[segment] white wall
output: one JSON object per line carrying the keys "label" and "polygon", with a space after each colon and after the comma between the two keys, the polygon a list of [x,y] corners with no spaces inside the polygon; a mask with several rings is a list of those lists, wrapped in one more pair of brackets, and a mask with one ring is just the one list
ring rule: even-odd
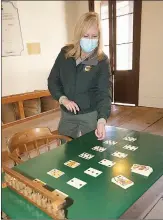
{"label": "white wall", "polygon": [[84,13],[88,12],[89,10],[88,5],[88,1],[65,1],[66,20],[67,27],[68,41],[69,42],[71,43],[73,38],[74,31],[75,25],[80,16]]}
{"label": "white wall", "polygon": [[85,13],[89,11],[88,2],[89,1],[77,1],[77,19],[84,13]]}
{"label": "white wall", "polygon": [[[49,74],[51,68],[57,55],[61,48],[67,41],[67,32],[65,24],[65,6],[64,1],[18,1],[17,4],[18,8],[21,27],[25,51],[23,52],[22,56],[8,57],[4,57],[2,61],[2,96],[32,91],[42,89],[47,89],[47,78]],[[27,55],[26,43],[30,42],[40,42],[41,48],[41,55]]]}
{"label": "white wall", "polygon": [[[47,79],[50,71],[57,55],[61,48],[67,43],[72,40],[74,27],[75,24],[80,15],[88,11],[88,1],[17,1],[17,5],[19,13],[20,23],[22,32],[25,51],[22,54],[22,56],[8,57],[3,57],[2,62],[2,96],[34,91],[34,90],[38,90],[47,89]],[[41,48],[41,55],[27,55],[26,43],[32,43],[34,42],[40,42]]]}
{"label": "white wall", "polygon": [[139,91],[139,105],[141,106],[158,107],[163,108],[163,1],[142,1],[142,13],[141,36],[141,40],[140,63],[140,70]]}

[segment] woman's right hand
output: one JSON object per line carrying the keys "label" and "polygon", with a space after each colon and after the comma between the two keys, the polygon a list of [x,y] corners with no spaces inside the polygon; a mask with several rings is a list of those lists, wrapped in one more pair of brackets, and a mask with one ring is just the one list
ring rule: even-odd
{"label": "woman's right hand", "polygon": [[78,106],[74,101],[70,101],[69,99],[64,99],[62,102],[64,106],[65,106],[67,110],[72,112],[73,110],[76,115],[76,111],[79,111],[79,107]]}

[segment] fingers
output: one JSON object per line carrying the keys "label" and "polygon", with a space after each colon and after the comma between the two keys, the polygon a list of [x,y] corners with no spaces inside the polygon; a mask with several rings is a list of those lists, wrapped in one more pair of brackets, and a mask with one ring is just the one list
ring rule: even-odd
{"label": "fingers", "polygon": [[75,107],[78,112],[79,110],[79,109],[78,105],[74,102],[73,102]]}
{"label": "fingers", "polygon": [[97,129],[95,130],[95,134],[98,139],[99,140],[103,140],[104,139],[106,135],[105,126],[103,125],[97,126]]}
{"label": "fingers", "polygon": [[95,134],[98,139],[98,132],[96,128],[95,133]]}
{"label": "fingers", "polygon": [[103,135],[102,132],[100,132],[97,128],[95,131],[95,134],[99,141],[101,139]]}
{"label": "fingers", "polygon": [[105,132],[104,130],[98,139],[99,140],[103,140],[105,137]]}
{"label": "fingers", "polygon": [[67,109],[68,110],[75,113],[76,115],[76,110],[79,111],[79,107],[78,106],[75,102],[71,101],[69,101],[68,104],[65,105],[65,106]]}
{"label": "fingers", "polygon": [[74,104],[73,106],[73,102],[70,101],[68,105],[67,104],[67,109],[71,111],[72,112],[73,110],[76,115],[76,110]]}

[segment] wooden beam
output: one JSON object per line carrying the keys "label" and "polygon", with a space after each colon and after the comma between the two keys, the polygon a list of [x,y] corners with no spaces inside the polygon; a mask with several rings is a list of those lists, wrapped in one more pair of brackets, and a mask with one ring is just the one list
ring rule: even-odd
{"label": "wooden beam", "polygon": [[38,98],[42,97],[51,96],[50,92],[47,90],[39,90],[41,91],[36,91],[27,93],[19,94],[15,95],[7,96],[2,97],[2,104],[5,104],[17,102],[27,100]]}
{"label": "wooden beam", "polygon": [[59,106],[58,108],[54,109],[41,113],[37,115],[32,116],[25,118],[12,122],[5,124],[2,125],[2,130],[6,128],[10,127],[14,125],[26,122],[34,119],[39,118],[43,116],[47,115],[60,110]]}
{"label": "wooden beam", "polygon": [[88,3],[89,8],[89,12],[94,12],[94,0],[89,0]]}
{"label": "wooden beam", "polygon": [[19,110],[20,117],[21,119],[25,118],[24,108],[23,105],[23,101],[20,101],[18,102]]}

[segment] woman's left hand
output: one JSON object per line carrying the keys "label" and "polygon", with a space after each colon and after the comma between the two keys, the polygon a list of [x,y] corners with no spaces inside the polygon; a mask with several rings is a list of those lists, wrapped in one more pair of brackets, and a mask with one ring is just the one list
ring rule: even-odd
{"label": "woman's left hand", "polygon": [[103,140],[105,137],[106,136],[105,125],[103,122],[101,122],[97,124],[97,129],[95,131],[95,135],[97,136],[98,140]]}

